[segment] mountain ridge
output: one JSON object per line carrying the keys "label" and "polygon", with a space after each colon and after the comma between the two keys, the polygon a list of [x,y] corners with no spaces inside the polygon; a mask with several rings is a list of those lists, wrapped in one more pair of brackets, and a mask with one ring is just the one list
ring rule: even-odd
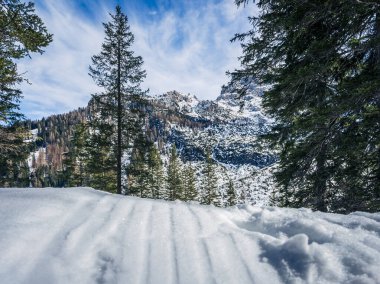
{"label": "mountain ridge", "polygon": [[[232,91],[233,87],[229,86],[223,87],[220,96],[213,100],[200,100],[194,95],[171,91],[155,96],[148,96],[148,102],[151,106],[151,111],[147,113],[147,126],[149,130],[149,139],[157,144],[164,160],[167,160],[170,147],[175,144],[181,159],[184,163],[191,163],[196,169],[199,176],[204,163],[206,149],[211,149],[213,159],[216,163],[219,189],[223,192],[230,179],[240,189],[251,203],[267,205],[273,188],[272,168],[276,161],[276,155],[268,149],[258,140],[258,136],[267,133],[270,129],[273,121],[266,115],[261,106],[262,90],[255,85],[251,84],[246,96],[237,100],[237,94]],[[35,161],[40,161],[45,168],[48,176],[63,170],[62,154],[70,151],[70,138],[73,134],[75,125],[90,119],[90,106],[65,114],[52,116],[38,121],[30,122],[29,127],[41,139],[37,140],[37,146],[29,158],[30,172],[36,174],[40,165]],[[57,185],[46,183],[47,187]],[[60,123],[67,124],[60,128]],[[38,183],[33,186],[42,186]]]}

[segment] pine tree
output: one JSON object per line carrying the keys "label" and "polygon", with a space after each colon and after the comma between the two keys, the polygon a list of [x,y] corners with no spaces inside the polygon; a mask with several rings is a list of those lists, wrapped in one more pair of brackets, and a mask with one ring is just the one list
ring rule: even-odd
{"label": "pine tree", "polygon": [[106,122],[104,123],[100,120],[93,120],[89,123],[90,127],[90,135],[86,144],[86,151],[87,157],[85,163],[85,167],[88,177],[88,183],[91,187],[114,193],[117,193],[117,176],[115,168],[116,155],[114,151],[110,151],[110,145],[112,145],[112,137],[113,131]]}
{"label": "pine tree", "polygon": [[[130,30],[127,17],[121,10],[121,6],[117,5],[115,15],[110,14],[112,21],[104,24],[106,37],[102,47],[101,53],[92,57],[92,65],[90,68],[90,74],[98,86],[104,88],[104,92],[93,96],[96,105],[97,115],[103,125],[112,131],[110,138],[112,138],[108,146],[108,151],[113,152],[111,156],[115,159],[115,166],[112,170],[116,173],[116,192],[120,194],[123,192],[129,194],[126,184],[122,185],[122,173],[123,171],[122,158],[125,151],[131,148],[131,143],[141,127],[141,119],[139,111],[142,109],[142,104],[144,92],[141,91],[140,84],[146,76],[146,72],[142,70],[143,59],[139,56],[135,56],[131,48],[134,41],[134,36]],[[101,131],[105,128],[97,128],[93,131]]]}
{"label": "pine tree", "polygon": [[1,0],[0,3],[0,109],[0,184],[3,186],[9,185],[20,186],[28,186],[29,170],[25,162],[29,146],[24,142],[28,135],[26,129],[17,123],[25,117],[19,111],[19,104],[22,98],[22,92],[17,86],[24,80],[23,75],[18,72],[17,67],[17,61],[26,57],[30,57],[30,53],[43,53],[43,48],[47,46],[52,40],[52,35],[49,34],[41,19],[35,14],[34,3],[22,3],[17,0]]}
{"label": "pine tree", "polygon": [[[265,109],[277,120],[270,134],[265,137],[280,151],[279,168],[275,176],[280,189],[278,202],[285,206],[302,206],[324,211],[334,211],[347,212],[358,210],[378,211],[380,207],[380,100],[380,5],[379,1],[327,0],[323,1],[311,0],[303,1],[261,0],[256,2],[261,11],[258,17],[251,18],[253,29],[246,33],[235,36],[235,40],[241,40],[244,54],[241,60],[243,68],[233,73],[232,79],[236,81],[251,75],[259,83],[270,87],[264,94],[263,101]],[[247,0],[236,0],[238,4],[247,3]]]}
{"label": "pine tree", "polygon": [[24,79],[21,74],[17,71],[17,61],[25,57],[30,57],[30,53],[43,53],[43,48],[47,46],[52,40],[52,35],[48,33],[41,19],[35,14],[34,3],[22,3],[18,0],[0,0],[0,28],[1,32],[0,49],[0,156],[11,153],[20,153],[22,143],[18,143],[26,135],[24,130],[14,126],[15,122],[23,118],[23,115],[19,113],[19,103],[22,97],[22,93],[17,87]]}
{"label": "pine tree", "polygon": [[227,190],[227,206],[235,206],[237,204],[236,195],[233,183],[231,179],[229,179]]}
{"label": "pine tree", "polygon": [[166,195],[165,175],[164,174],[162,162],[159,151],[158,150],[155,146],[156,145],[152,145],[151,149],[150,149],[148,161],[149,175],[149,189],[151,193],[150,193],[152,198],[157,199],[165,199]]}
{"label": "pine tree", "polygon": [[18,149],[22,151],[18,152],[11,152],[4,156],[0,156],[0,187],[29,187],[29,176],[30,174],[28,165],[26,161],[27,160],[30,148],[28,145],[21,140],[16,142],[22,146]]}
{"label": "pine tree", "polygon": [[167,180],[168,200],[169,200],[173,201],[177,199],[182,199],[183,195],[183,182],[181,178],[180,169],[180,162],[178,157],[177,150],[175,144],[173,144],[171,149],[167,173]]}
{"label": "pine tree", "polygon": [[238,202],[237,200],[238,204],[246,204],[246,189],[242,188],[241,189],[239,195]]}
{"label": "pine tree", "polygon": [[128,174],[129,188],[130,194],[138,196],[142,198],[153,198],[153,178],[151,169],[153,162],[151,162],[151,154],[153,146],[153,143],[149,141],[142,131],[140,133],[134,143],[134,147],[132,151],[131,159],[129,165],[125,168]]}
{"label": "pine tree", "polygon": [[196,182],[195,171],[191,164],[189,163],[190,164],[185,164],[185,167],[183,171],[183,178],[182,176],[183,184],[183,196],[182,200],[187,201],[196,201],[198,198],[198,192],[196,188]]}
{"label": "pine tree", "polygon": [[214,204],[212,205],[217,205],[218,203],[218,197],[217,190],[218,192],[217,181],[217,177],[215,173],[215,165],[213,160],[211,156],[211,150],[207,148],[206,153],[206,161],[205,167],[202,174],[203,174],[202,183],[202,189],[201,204],[209,205]]}
{"label": "pine tree", "polygon": [[65,181],[68,186],[87,186],[89,182],[88,177],[88,173],[90,172],[87,167],[87,163],[89,159],[89,129],[88,125],[84,123],[79,123],[81,124],[76,125],[73,135],[71,138],[71,144],[70,151],[65,153],[64,164],[64,177]]}

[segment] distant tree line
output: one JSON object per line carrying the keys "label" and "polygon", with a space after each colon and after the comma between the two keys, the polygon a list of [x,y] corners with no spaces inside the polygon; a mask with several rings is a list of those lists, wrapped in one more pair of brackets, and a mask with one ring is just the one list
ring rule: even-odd
{"label": "distant tree line", "polygon": [[[137,196],[143,198],[162,199],[170,201],[178,200],[185,201],[195,201],[205,205],[230,206],[245,202],[245,199],[238,199],[231,180],[226,186],[221,191],[217,184],[218,180],[215,171],[215,163],[212,159],[210,151],[207,151],[207,156],[203,168],[198,177],[194,167],[189,163],[183,163],[179,157],[174,143],[168,154],[168,161],[163,161],[156,143],[148,140],[141,132],[136,139],[127,163],[123,163],[122,171],[123,183],[127,185],[129,195]],[[99,148],[94,148],[90,131],[84,124],[78,126],[73,139],[74,147],[72,151],[68,153],[64,163],[66,186],[72,187],[87,186],[116,193],[115,178],[116,174],[111,162],[112,158],[106,148],[99,152]],[[94,151],[97,155],[90,154]],[[110,165],[107,172],[107,165]]]}

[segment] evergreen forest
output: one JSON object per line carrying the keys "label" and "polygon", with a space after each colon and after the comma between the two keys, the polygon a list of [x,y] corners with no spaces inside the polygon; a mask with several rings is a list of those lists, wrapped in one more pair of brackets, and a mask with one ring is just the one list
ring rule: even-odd
{"label": "evergreen forest", "polygon": [[[270,205],[284,207],[307,208],[324,212],[350,213],[355,211],[380,212],[380,2],[373,0],[304,0],[235,0],[236,5],[245,10],[255,3],[260,11],[248,19],[251,28],[243,33],[231,34],[231,41],[240,43],[242,53],[239,66],[227,72],[230,80],[228,87],[237,105],[243,105],[253,83],[265,87],[262,96],[262,107],[274,122],[269,131],[257,135],[258,142],[269,149],[274,166]],[[47,26],[37,14],[33,3],[19,0],[0,0],[0,187],[89,187],[117,194],[172,201],[178,200],[222,207],[251,203],[251,191],[243,190],[228,176],[221,182],[221,163],[215,149],[207,146],[185,149],[178,138],[166,132],[167,126],[173,124],[191,129],[192,133],[209,130],[211,122],[203,117],[195,117],[182,113],[150,99],[149,90],[141,87],[148,74],[144,67],[144,59],[135,48],[135,39],[126,12],[118,4],[103,25],[104,38],[98,53],[92,56],[88,74],[99,91],[92,94],[88,105],[64,114],[57,114],[37,120],[28,119],[19,111],[23,96],[20,85],[29,78],[17,68],[18,61],[36,54],[43,56],[44,51],[54,39]]]}

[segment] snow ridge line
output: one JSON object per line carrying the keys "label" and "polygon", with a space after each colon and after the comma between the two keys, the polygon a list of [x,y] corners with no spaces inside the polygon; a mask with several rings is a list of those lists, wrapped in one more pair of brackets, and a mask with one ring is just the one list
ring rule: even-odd
{"label": "snow ridge line", "polygon": [[176,241],[176,234],[174,218],[173,208],[174,207],[170,206],[170,229],[172,237],[172,251],[174,267],[174,281],[171,283],[181,283],[180,281],[179,268],[178,257],[178,253]]}
{"label": "snow ridge line", "polygon": [[152,243],[153,225],[152,227],[153,222],[152,222],[154,207],[155,207],[153,203],[149,210],[148,217],[146,224],[145,231],[149,232],[148,235],[151,238],[147,239],[148,241],[148,247],[145,254],[145,258],[147,263],[147,267],[146,272],[147,270],[145,282],[141,282],[144,283],[153,283],[149,280],[151,280],[151,275],[152,273],[151,268],[152,256],[151,258],[152,252]]}
{"label": "snow ridge line", "polygon": [[[255,279],[252,273],[247,264],[250,261],[245,261],[245,260],[242,255],[242,252],[239,247],[238,243],[232,233],[227,230],[223,229],[226,227],[222,226],[218,226],[218,228],[222,228],[222,232],[225,239],[228,239],[229,246],[228,244],[229,249],[233,254],[239,262],[242,269],[246,274],[247,278],[249,279],[249,283],[256,283]],[[216,215],[214,210],[207,210],[209,214],[214,217],[211,219],[217,220],[219,216],[217,214]]]}
{"label": "snow ridge line", "polygon": [[91,205],[90,210],[87,210],[88,213],[84,216],[81,217],[83,217],[81,221],[75,226],[73,226],[73,228],[69,230],[65,233],[64,238],[65,242],[69,239],[71,234],[78,229],[87,222],[88,222],[88,218],[92,215],[93,211],[98,207],[102,199],[100,199],[95,203],[91,203],[92,207]]}
{"label": "snow ridge line", "polygon": [[[71,231],[67,238],[67,243],[69,246],[71,241],[73,243],[72,247],[66,248],[71,251],[75,251],[76,254],[78,254],[78,250],[82,252],[88,251],[88,249],[92,244],[91,242],[85,241],[88,238],[90,232],[93,237],[94,236],[99,233],[104,226],[108,221],[109,223],[111,213],[114,209],[119,202],[120,204],[120,198],[117,203],[113,203],[109,202],[110,196],[104,196],[97,202],[96,206],[93,211],[89,211],[88,218],[86,218],[84,222],[74,230]],[[100,215],[104,212],[108,213],[103,220],[98,220],[96,216]],[[91,232],[88,231],[91,227]],[[84,247],[83,244],[87,244]]]}
{"label": "snow ridge line", "polygon": [[230,232],[227,236],[229,237],[232,244],[235,249],[234,251],[236,252],[237,249],[237,253],[234,253],[237,255],[239,260],[247,275],[250,281],[249,283],[256,283],[252,274],[252,273],[242,255],[241,251],[235,238]]}
{"label": "snow ridge line", "polygon": [[[128,210],[122,220],[127,222],[123,222],[123,225],[120,232],[120,240],[122,254],[120,256],[120,263],[124,268],[125,257],[127,254],[126,246],[124,243],[124,239],[127,231],[130,226],[131,223],[135,214],[136,208],[136,202],[131,202],[130,200],[131,206],[128,206]],[[125,271],[120,270],[119,272],[118,279],[117,283],[122,283],[123,279],[120,275]]]}
{"label": "snow ridge line", "polygon": [[[146,243],[148,240],[146,232],[146,226],[144,226],[148,221],[152,213],[151,214],[153,204],[141,200],[138,205],[135,203],[134,208],[128,216],[128,220],[123,238],[123,247],[122,251],[124,256],[123,261],[123,267],[128,268],[123,273],[123,277],[119,276],[119,282],[124,284],[127,278],[129,283],[145,283],[145,275],[147,272],[146,268],[147,248]],[[120,250],[120,247],[116,248]]]}
{"label": "snow ridge line", "polygon": [[[43,241],[37,244],[39,248],[40,253],[38,253],[39,257],[36,259],[29,259],[26,270],[24,276],[24,280],[23,282],[27,283],[30,281],[30,277],[34,278],[33,271],[39,270],[39,266],[43,266],[43,258],[44,252],[48,251],[50,246],[52,250],[56,250],[53,244],[56,244],[55,240],[60,240],[61,238],[63,242],[61,246],[59,246],[59,251],[55,252],[56,256],[60,255],[64,249],[64,243],[66,243],[66,237],[70,234],[68,233],[79,225],[72,226],[64,235],[60,234],[61,230],[68,225],[79,216],[82,216],[80,223],[81,224],[85,222],[84,220],[90,216],[90,210],[87,210],[88,214],[82,215],[83,211],[83,208],[91,204],[93,200],[85,200],[87,201],[80,202],[66,216],[57,223],[54,229],[49,231],[44,237]],[[93,206],[90,207],[93,208]]]}
{"label": "snow ridge line", "polygon": [[[206,259],[206,261],[208,268],[207,270],[211,272],[210,274],[212,275],[212,283],[216,284],[215,273],[214,269],[210,255],[209,248],[203,237],[201,237],[200,242],[201,247]],[[196,214],[191,206],[192,205],[187,205],[187,207],[192,216],[193,216],[198,228],[199,233],[201,234],[204,230],[204,228],[200,221],[200,219],[198,215]]]}
{"label": "snow ridge line", "polygon": [[[107,241],[112,240],[115,242],[120,242],[121,244],[120,234],[118,229],[120,224],[120,212],[122,208],[122,200],[120,197],[113,205],[109,211],[107,211],[107,217],[103,223],[98,229],[97,233],[94,235],[98,236],[98,232],[101,231],[102,233],[102,237],[96,239],[93,246],[96,247],[88,251],[96,251],[95,259],[96,263],[100,263],[100,269],[93,274],[97,284],[108,283],[111,281],[106,277],[110,270],[112,271],[112,282],[116,281],[117,278],[120,271],[117,259],[120,260],[120,254],[116,253],[109,249]],[[107,232],[104,235],[103,232]]]}

